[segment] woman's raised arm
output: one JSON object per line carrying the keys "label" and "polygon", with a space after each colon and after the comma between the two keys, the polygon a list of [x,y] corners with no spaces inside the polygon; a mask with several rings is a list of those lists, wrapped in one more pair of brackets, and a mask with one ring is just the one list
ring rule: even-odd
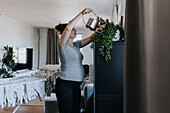
{"label": "woman's raised arm", "polygon": [[70,21],[64,30],[59,40],[59,44],[62,46],[65,44],[69,37],[72,29],[73,29],[78,21],[82,16],[84,14],[86,14],[91,12],[93,11],[89,8],[85,8],[84,10],[80,12],[77,16]]}

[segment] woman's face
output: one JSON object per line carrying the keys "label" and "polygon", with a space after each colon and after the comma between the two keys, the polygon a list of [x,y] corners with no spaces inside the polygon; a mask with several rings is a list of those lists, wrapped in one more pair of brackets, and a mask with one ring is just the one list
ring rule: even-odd
{"label": "woman's face", "polygon": [[71,38],[75,38],[77,34],[76,33],[77,30],[74,28],[71,30],[70,37]]}

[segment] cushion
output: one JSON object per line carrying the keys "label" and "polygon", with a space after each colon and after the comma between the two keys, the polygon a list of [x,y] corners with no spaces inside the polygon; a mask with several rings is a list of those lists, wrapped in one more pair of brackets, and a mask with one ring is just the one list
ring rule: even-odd
{"label": "cushion", "polygon": [[61,65],[54,65],[49,64],[45,65],[41,67],[40,68],[41,71],[59,71],[61,69],[60,66]]}

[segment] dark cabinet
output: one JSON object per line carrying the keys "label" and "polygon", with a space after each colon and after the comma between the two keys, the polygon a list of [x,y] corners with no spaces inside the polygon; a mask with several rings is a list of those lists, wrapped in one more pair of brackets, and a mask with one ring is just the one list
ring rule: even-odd
{"label": "dark cabinet", "polygon": [[112,59],[108,62],[105,61],[104,57],[102,57],[99,53],[98,49],[100,45],[99,43],[96,43],[94,49],[94,60],[95,78],[94,76],[95,82],[95,86],[94,101],[95,113],[123,113],[123,84],[124,66],[124,42],[114,42],[113,47],[113,48],[111,51],[111,55]]}

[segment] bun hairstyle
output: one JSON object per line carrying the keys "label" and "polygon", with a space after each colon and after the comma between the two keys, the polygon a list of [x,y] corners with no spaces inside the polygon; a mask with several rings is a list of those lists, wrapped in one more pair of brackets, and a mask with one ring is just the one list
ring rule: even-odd
{"label": "bun hairstyle", "polygon": [[63,24],[59,24],[55,26],[55,29],[61,32],[59,33],[62,34],[64,30],[67,25],[67,23]]}

